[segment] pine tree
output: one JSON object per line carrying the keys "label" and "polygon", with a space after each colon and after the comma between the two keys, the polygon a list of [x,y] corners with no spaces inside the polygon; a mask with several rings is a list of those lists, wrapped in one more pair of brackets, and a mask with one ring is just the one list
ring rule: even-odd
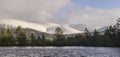
{"label": "pine tree", "polygon": [[98,46],[101,44],[98,42],[101,42],[101,38],[99,33],[95,28],[93,35],[94,40],[93,38],[94,42],[93,40],[93,45]]}
{"label": "pine tree", "polygon": [[13,46],[18,44],[17,40],[15,36],[9,29],[8,27],[8,29],[4,28],[1,30],[0,37],[0,45],[5,46]]}
{"label": "pine tree", "polygon": [[55,31],[56,34],[59,35],[63,35],[63,32],[61,28],[57,27]]}
{"label": "pine tree", "polygon": [[30,38],[31,36],[31,44],[32,46],[36,45],[36,36],[35,38],[34,34],[31,34]]}
{"label": "pine tree", "polygon": [[41,44],[41,37],[39,35],[37,38],[37,45],[40,46]]}
{"label": "pine tree", "polygon": [[116,26],[118,26],[116,27],[120,29],[120,17],[117,21]]}
{"label": "pine tree", "polygon": [[88,29],[86,27],[85,29],[84,32],[85,30],[85,35],[88,36],[90,35],[90,33]]}
{"label": "pine tree", "polygon": [[0,35],[1,36],[0,40],[0,44],[3,46],[5,46],[9,45],[8,39],[7,36],[7,30],[4,28],[2,28]]}
{"label": "pine tree", "polygon": [[43,34],[41,38],[41,42],[40,40],[42,46],[45,46],[46,44],[46,39],[44,38],[46,38],[44,34]]}
{"label": "pine tree", "polygon": [[16,32],[24,32],[23,28],[20,26],[19,25],[16,29]]}
{"label": "pine tree", "polygon": [[7,32],[8,36],[7,36],[10,42],[10,45],[13,46],[18,44],[18,41],[14,34],[9,30],[11,29],[7,29]]}
{"label": "pine tree", "polygon": [[31,40],[29,36],[24,30],[24,29],[19,26],[18,26],[16,30],[17,34],[17,38],[20,46],[22,46],[29,45],[31,42]]}
{"label": "pine tree", "polygon": [[117,21],[116,26],[117,28],[115,30],[116,33],[114,39],[113,38],[114,46],[120,47],[120,17]]}
{"label": "pine tree", "polygon": [[95,28],[93,36],[94,35],[96,37],[100,35],[99,33]]}

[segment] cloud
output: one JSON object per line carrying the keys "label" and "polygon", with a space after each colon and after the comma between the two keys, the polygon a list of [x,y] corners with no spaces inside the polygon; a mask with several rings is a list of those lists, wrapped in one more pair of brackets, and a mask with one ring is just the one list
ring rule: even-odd
{"label": "cloud", "polygon": [[37,23],[42,22],[48,22],[49,20],[49,23],[52,18],[52,14],[56,13],[58,11],[69,3],[70,3],[70,0],[0,0],[0,17],[3,18],[8,18],[19,19],[27,21],[35,22],[39,22]]}
{"label": "cloud", "polygon": [[75,9],[70,11],[66,14],[61,17],[65,16],[63,17],[66,17],[62,19],[66,19],[65,23],[63,20],[64,23],[75,24],[85,24],[90,27],[95,28],[101,27],[109,25],[115,24],[117,19],[120,17],[120,8],[112,9],[96,9],[88,6],[82,9]]}
{"label": "cloud", "polygon": [[7,18],[14,19],[18,19],[31,22],[39,23],[50,22],[54,22],[64,24],[85,24],[89,26],[90,27],[95,28],[104,26],[108,25],[115,24],[116,19],[119,18],[120,14],[120,8],[106,9],[97,9],[93,7],[87,6],[83,8],[81,8],[82,5],[76,3],[72,0],[0,0],[0,18]]}

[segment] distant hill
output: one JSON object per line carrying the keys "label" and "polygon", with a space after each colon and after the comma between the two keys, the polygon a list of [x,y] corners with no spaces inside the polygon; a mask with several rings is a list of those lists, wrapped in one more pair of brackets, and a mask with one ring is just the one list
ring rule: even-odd
{"label": "distant hill", "polygon": [[8,19],[1,19],[0,22],[0,28],[4,28],[2,27],[7,28],[12,28],[10,29],[15,28],[18,26],[20,26],[24,28],[25,30],[26,28],[26,31],[33,33],[37,33],[38,34],[43,33],[50,34],[54,34],[55,29],[58,27],[60,27],[64,32],[64,34],[73,34],[80,33],[84,33],[84,29],[87,28],[89,28],[87,29],[91,31],[93,29],[91,29],[85,25],[81,24],[69,24],[61,25],[54,23],[42,23],[40,24],[28,22],[18,20]]}

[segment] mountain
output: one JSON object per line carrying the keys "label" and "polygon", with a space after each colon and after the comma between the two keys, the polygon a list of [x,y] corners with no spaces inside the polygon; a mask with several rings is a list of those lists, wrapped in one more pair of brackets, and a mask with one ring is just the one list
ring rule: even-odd
{"label": "mountain", "polygon": [[55,26],[47,28],[47,32],[50,33],[54,33],[54,32],[57,27],[60,27],[64,32],[64,34],[70,34],[79,33],[83,33],[83,31],[81,31],[74,29],[70,27],[68,26],[70,25],[63,25],[59,26]]}
{"label": "mountain", "polygon": [[105,31],[109,26],[103,26],[105,27],[98,28],[97,31],[101,34],[103,35]]}
{"label": "mountain", "polygon": [[24,28],[28,28],[32,29],[43,32],[46,32],[46,26],[43,24],[39,24],[27,22],[18,20],[8,19],[3,19],[1,20],[0,21],[0,25],[5,26],[5,27],[8,26],[14,28],[19,27],[17,26],[22,26]]}
{"label": "mountain", "polygon": [[70,27],[77,30],[82,31],[86,30],[84,29],[87,28],[90,32],[93,31],[93,29],[88,27],[87,25],[81,24],[69,24]]}
{"label": "mountain", "polygon": [[108,27],[109,26],[105,26],[105,27],[98,28],[97,30],[98,32],[102,32],[106,30]]}
{"label": "mountain", "polygon": [[4,27],[7,28],[12,28],[10,29],[15,28],[19,26],[23,27],[23,28],[33,32],[36,33],[37,31],[37,35],[39,33],[45,33],[54,34],[55,29],[58,27],[60,27],[64,32],[64,34],[72,34],[79,33],[83,33],[85,28],[88,28],[90,30],[87,26],[80,24],[67,24],[61,25],[54,23],[41,23],[37,24],[39,23],[34,23],[17,20],[11,19],[1,19],[0,22],[0,28]]}
{"label": "mountain", "polygon": [[55,28],[60,27],[64,32],[64,34],[71,34],[80,33],[84,33],[85,28],[86,28],[91,32],[93,32],[93,29],[90,28],[85,25],[81,24],[63,24],[65,25],[55,26],[54,26],[47,28],[47,32],[50,33],[54,33],[55,29]]}

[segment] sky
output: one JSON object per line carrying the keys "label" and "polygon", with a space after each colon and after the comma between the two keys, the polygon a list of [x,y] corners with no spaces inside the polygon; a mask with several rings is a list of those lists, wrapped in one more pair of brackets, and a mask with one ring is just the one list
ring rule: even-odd
{"label": "sky", "polygon": [[120,0],[73,0],[73,2],[78,3],[80,5],[82,6],[80,7],[92,6],[90,7],[99,8],[108,9],[115,8],[119,8],[120,7],[120,3],[119,5]]}
{"label": "sky", "polygon": [[0,0],[0,19],[2,19],[6,18],[20,20],[29,22],[38,23],[38,24],[41,23],[50,23],[67,24],[85,24],[90,27],[95,28],[97,28],[109,25],[115,24],[116,20],[120,17],[120,0]]}

